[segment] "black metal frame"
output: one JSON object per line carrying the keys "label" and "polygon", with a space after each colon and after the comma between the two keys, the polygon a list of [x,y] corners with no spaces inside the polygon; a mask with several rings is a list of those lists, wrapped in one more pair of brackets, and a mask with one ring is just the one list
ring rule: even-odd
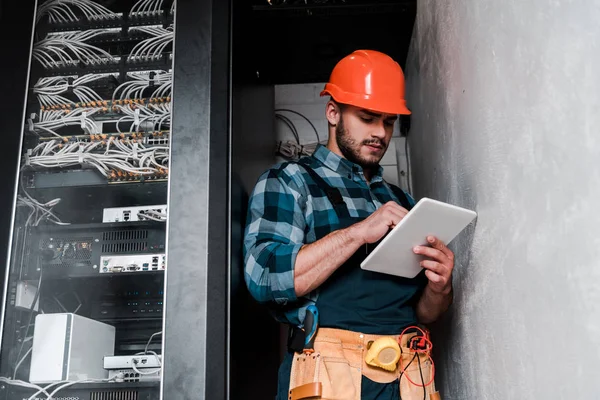
{"label": "black metal frame", "polygon": [[[2,1],[0,19],[0,38],[3,50],[8,56],[2,64],[2,74],[5,78],[0,81],[0,89],[3,94],[0,102],[3,118],[0,118],[0,130],[3,134],[3,153],[0,159],[0,166],[3,175],[2,182],[2,195],[0,199],[0,206],[3,210],[0,214],[0,276],[5,279],[9,262],[9,257],[13,227],[13,208],[16,191],[18,164],[20,155],[22,126],[27,83],[29,75],[29,59],[31,47],[35,0],[25,0],[20,2]],[[4,284],[0,288],[2,295],[2,310],[6,307],[6,288]],[[4,387],[0,387],[0,395],[5,396]],[[3,320],[0,327],[4,326]],[[2,358],[7,354],[2,353]]]}

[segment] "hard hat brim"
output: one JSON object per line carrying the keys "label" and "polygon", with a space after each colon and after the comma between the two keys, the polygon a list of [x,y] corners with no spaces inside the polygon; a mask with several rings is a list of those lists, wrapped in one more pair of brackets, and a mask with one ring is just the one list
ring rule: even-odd
{"label": "hard hat brim", "polygon": [[366,95],[345,92],[335,85],[330,83],[327,83],[324,89],[320,94],[320,96],[330,95],[337,103],[346,104],[376,112],[388,114],[411,115],[411,111],[407,108],[405,99],[404,100],[399,93],[397,98],[378,98],[372,95]]}

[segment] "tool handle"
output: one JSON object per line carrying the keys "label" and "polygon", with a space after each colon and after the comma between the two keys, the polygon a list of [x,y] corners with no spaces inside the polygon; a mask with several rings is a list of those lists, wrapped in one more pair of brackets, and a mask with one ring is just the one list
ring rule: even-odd
{"label": "tool handle", "polygon": [[315,337],[318,329],[318,316],[319,318],[317,307],[314,305],[309,305],[306,310],[306,315],[304,321],[305,341],[304,346],[304,350],[313,350]]}

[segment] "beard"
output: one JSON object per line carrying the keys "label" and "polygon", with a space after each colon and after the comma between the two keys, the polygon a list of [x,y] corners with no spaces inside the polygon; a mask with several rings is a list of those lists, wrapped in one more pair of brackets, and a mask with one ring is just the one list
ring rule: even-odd
{"label": "beard", "polygon": [[[356,140],[351,138],[344,126],[343,118],[341,118],[335,129],[337,145],[345,158],[354,163],[359,165],[364,169],[373,169],[377,168],[382,157],[387,149],[387,145],[381,140],[377,138],[373,138],[362,141],[359,145]],[[361,154],[361,146],[375,144],[382,146],[383,151],[381,156],[372,155],[366,157]]]}

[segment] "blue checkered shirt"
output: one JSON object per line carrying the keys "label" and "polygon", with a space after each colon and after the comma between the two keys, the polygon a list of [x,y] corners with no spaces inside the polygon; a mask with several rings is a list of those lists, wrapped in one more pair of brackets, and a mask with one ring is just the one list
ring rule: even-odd
{"label": "blue checkered shirt", "polygon": [[[268,170],[259,178],[250,199],[244,242],[245,280],[250,292],[258,302],[266,304],[280,322],[298,325],[303,321],[306,307],[315,302],[318,296],[318,289],[304,297],[297,298],[294,287],[294,266],[297,255],[302,246],[313,242],[331,232],[340,229],[340,221],[331,203],[321,189],[311,186],[315,184],[304,167],[293,162],[280,164]],[[400,203],[388,183],[383,180],[381,166],[368,184],[361,167],[337,155],[323,146],[318,146],[313,155],[306,160],[320,177],[333,187],[338,188],[346,204],[351,217],[366,218],[389,200]],[[414,206],[414,200],[407,194],[408,201]]]}

